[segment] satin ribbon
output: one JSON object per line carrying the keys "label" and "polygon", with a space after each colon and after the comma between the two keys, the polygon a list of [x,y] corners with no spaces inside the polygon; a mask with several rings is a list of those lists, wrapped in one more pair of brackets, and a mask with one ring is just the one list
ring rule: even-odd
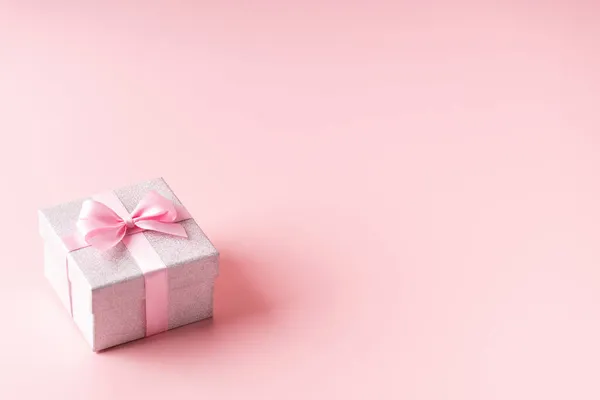
{"label": "satin ribbon", "polygon": [[[184,207],[176,205],[153,190],[144,196],[132,212],[128,213],[118,197],[112,192],[101,193],[84,202],[77,223],[77,233],[62,238],[68,252],[90,246],[104,251],[120,243],[124,244],[144,274],[146,301],[146,337],[168,330],[168,279],[166,267],[145,236],[136,234],[148,230],[181,237],[188,237],[185,229],[178,222],[192,218]],[[69,290],[70,301],[72,302],[70,288]]]}

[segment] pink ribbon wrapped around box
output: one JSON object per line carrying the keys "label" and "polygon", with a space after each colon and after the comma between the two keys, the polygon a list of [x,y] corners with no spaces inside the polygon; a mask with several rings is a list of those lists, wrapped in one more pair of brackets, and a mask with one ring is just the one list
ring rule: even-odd
{"label": "pink ribbon wrapped around box", "polygon": [[38,211],[40,232],[44,242],[44,267],[45,275],[91,346],[96,351],[155,334],[212,316],[214,282],[218,274],[218,252],[166,183],[160,178],[99,194],[88,198],[63,204]]}

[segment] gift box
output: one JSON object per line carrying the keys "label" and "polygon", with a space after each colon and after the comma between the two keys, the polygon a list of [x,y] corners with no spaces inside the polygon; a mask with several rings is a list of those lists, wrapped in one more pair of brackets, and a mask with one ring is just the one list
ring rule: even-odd
{"label": "gift box", "polygon": [[44,209],[39,211],[39,228],[44,244],[44,273],[94,352],[211,317],[213,309],[213,289],[219,266],[219,253],[163,179],[159,178]]}

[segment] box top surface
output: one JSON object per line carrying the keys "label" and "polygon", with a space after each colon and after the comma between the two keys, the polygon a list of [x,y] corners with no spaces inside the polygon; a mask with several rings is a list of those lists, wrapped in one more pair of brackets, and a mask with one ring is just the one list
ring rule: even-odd
{"label": "box top surface", "polygon": [[[142,277],[143,273],[123,243],[120,243],[108,251],[100,251],[92,247],[86,247],[69,253],[70,269],[72,264],[78,268],[92,290],[109,286],[125,281]],[[218,255],[217,250],[200,228],[193,218],[179,223],[186,229],[189,238],[183,238],[156,232],[148,231],[137,233],[146,237],[168,269],[199,261],[205,258]],[[87,198],[76,200],[40,210],[40,232],[46,242],[61,246],[60,238],[74,233],[76,229],[76,223],[83,203]],[[113,190],[128,212],[132,211],[141,199],[150,191],[155,191],[178,205],[183,205],[167,184],[162,178],[157,178]]]}

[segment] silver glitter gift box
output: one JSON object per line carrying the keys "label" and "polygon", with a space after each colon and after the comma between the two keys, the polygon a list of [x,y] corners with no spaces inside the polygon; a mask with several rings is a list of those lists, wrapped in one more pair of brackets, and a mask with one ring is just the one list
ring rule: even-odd
{"label": "silver glitter gift box", "polygon": [[[67,309],[71,312],[73,319],[94,351],[98,351],[146,336],[146,285],[143,271],[123,242],[104,252],[92,247],[86,247],[69,252],[62,239],[76,233],[76,224],[85,198],[48,208],[39,211],[39,230],[44,242],[44,269],[45,275]],[[213,309],[213,286],[218,273],[219,254],[193,218],[179,222],[187,234],[187,238],[151,231],[139,232],[134,235],[144,235],[164,264],[168,283],[168,300],[165,306],[168,314],[168,330],[210,317]],[[114,194],[130,214],[147,192],[154,191],[181,207],[181,203],[163,179],[159,178],[114,190]]]}

